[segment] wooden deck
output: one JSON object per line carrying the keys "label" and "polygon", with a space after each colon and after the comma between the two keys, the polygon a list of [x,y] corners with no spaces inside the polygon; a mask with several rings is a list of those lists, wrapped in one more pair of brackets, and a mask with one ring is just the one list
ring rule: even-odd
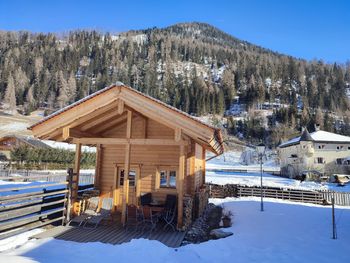
{"label": "wooden deck", "polygon": [[112,225],[102,225],[96,228],[96,229],[79,227],[67,226],[61,226],[55,227],[42,233],[35,235],[31,238],[41,239],[51,237],[58,239],[67,241],[71,241],[83,243],[92,242],[99,242],[112,244],[116,245],[131,241],[132,239],[136,239],[141,238],[152,240],[157,240],[169,247],[175,248],[180,246],[185,236],[185,232],[181,232],[169,230],[164,230],[160,228],[156,229],[151,232],[147,231],[144,232],[132,230],[133,229],[125,230],[120,224],[116,224]]}

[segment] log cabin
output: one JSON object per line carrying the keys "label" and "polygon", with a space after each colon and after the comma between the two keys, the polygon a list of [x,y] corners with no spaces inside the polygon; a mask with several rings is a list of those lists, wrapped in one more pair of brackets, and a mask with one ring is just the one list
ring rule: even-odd
{"label": "log cabin", "polygon": [[115,210],[121,213],[121,220],[124,224],[126,217],[126,205],[131,204],[139,205],[141,194],[152,193],[152,197],[157,200],[164,200],[167,194],[177,195],[177,225],[179,229],[183,228],[184,216],[190,216],[184,212],[185,198],[197,199],[197,213],[192,219],[201,213],[208,199],[198,197],[205,187],[205,162],[206,150],[220,156],[224,150],[221,130],[200,121],[192,116],[121,83],[117,83],[96,92],[54,113],[28,128],[32,131],[35,137],[42,139],[74,143],[76,147],[76,155],[74,169],[76,176],[74,181],[78,183],[81,151],[81,145],[96,146],[95,187],[100,190],[101,197],[113,197]]}

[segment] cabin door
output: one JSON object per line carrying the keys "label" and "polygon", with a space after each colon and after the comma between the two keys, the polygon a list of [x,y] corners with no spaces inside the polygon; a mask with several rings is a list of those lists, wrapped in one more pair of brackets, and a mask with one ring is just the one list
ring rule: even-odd
{"label": "cabin door", "polygon": [[[128,204],[132,204],[137,205],[137,187],[139,175],[139,169],[135,167],[131,167],[129,173],[129,187]],[[123,189],[124,185],[124,181],[125,171],[123,167],[118,167],[118,172],[117,181],[118,179],[117,185],[118,187],[117,192],[119,192],[119,196],[117,206],[120,207],[122,206],[122,202],[124,194],[124,190]]]}

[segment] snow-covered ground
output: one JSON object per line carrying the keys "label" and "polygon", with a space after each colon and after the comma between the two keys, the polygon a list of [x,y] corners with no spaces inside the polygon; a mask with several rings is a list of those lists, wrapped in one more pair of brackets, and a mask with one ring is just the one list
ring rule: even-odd
{"label": "snow-covered ground", "polygon": [[[238,184],[248,186],[260,186],[260,168],[259,164],[255,164],[256,160],[252,157],[247,158],[248,154],[243,158],[251,159],[250,165],[242,165],[242,152],[230,151],[207,162],[206,167],[207,170],[206,175],[206,182],[223,185],[226,184]],[[307,181],[301,182],[298,180],[280,177],[264,172],[263,175],[263,185],[271,187],[308,190],[329,190],[341,192],[350,192],[350,183],[340,188],[337,184],[327,183],[322,183]],[[280,169],[279,165],[275,162],[274,156],[271,152],[267,152],[266,156],[269,157],[264,162],[263,169],[270,172],[279,171]],[[231,170],[246,170],[249,172],[234,172]]]}
{"label": "snow-covered ground", "polygon": [[[269,174],[267,173],[263,173],[263,185],[265,186],[283,188],[293,189],[310,190],[330,190],[340,192],[350,192],[350,183],[342,187],[337,186],[337,184],[327,183],[321,183],[309,181],[302,182],[298,180],[286,178]],[[260,186],[260,173],[258,172],[245,173],[224,171],[206,171],[206,182],[210,183],[223,185],[228,184],[237,184],[247,186]]]}
{"label": "snow-covered ground", "polygon": [[[260,171],[260,165],[257,160],[256,156],[254,156],[254,151],[250,150],[246,150],[245,152],[233,151],[229,151],[217,157],[210,160],[206,163],[206,168],[209,170],[228,170],[232,169],[241,170],[256,171]],[[272,152],[267,152],[266,156],[267,156],[263,163],[263,169],[271,171],[280,171],[280,168],[275,159]],[[247,163],[249,164],[242,164]]]}
{"label": "snow-covered ground", "polygon": [[0,254],[0,262],[48,262],[52,263],[59,262],[145,262],[240,262],[283,263],[296,262],[339,263],[348,262],[349,258],[350,232],[350,209],[336,209],[336,216],[338,239],[332,240],[331,209],[327,207],[312,205],[304,205],[287,202],[265,201],[265,212],[259,212],[259,202],[253,198],[248,199],[216,199],[212,201],[225,207],[233,212],[233,226],[227,230],[232,231],[234,235],[224,239],[214,240],[199,244],[192,244],[175,249],[169,248],[157,241],[151,241],[143,239],[132,240],[131,242],[116,246],[97,242],[87,243],[78,243],[52,239],[26,241],[29,236],[19,237]]}

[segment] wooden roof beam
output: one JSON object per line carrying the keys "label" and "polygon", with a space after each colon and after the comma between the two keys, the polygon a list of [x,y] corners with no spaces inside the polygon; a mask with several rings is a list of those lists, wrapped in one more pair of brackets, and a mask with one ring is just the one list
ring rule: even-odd
{"label": "wooden roof beam", "polygon": [[192,128],[184,122],[185,118],[178,119],[173,117],[172,115],[165,112],[160,113],[158,108],[146,103],[135,96],[131,99],[129,94],[125,94],[123,89],[120,95],[127,105],[132,108],[136,111],[142,112],[143,115],[154,120],[159,122],[174,130],[179,127],[184,129],[189,136],[194,137],[200,136],[204,139],[209,141],[213,133],[205,129],[200,125],[194,124]]}
{"label": "wooden roof beam", "polygon": [[74,138],[85,137],[93,137],[94,135],[89,133],[80,131],[69,127],[64,127],[62,133],[62,137],[64,141]]}
{"label": "wooden roof beam", "polygon": [[126,122],[127,116],[124,114],[117,118],[113,119],[109,119],[100,124],[99,125],[99,126],[94,128],[94,132],[97,134],[102,134],[108,130],[116,126],[121,125],[121,124]]}
{"label": "wooden roof beam", "polygon": [[84,124],[79,128],[83,131],[86,131],[97,126],[101,124],[109,121],[119,116],[117,112],[117,109],[112,109],[101,116],[101,115],[98,116],[90,120],[85,124]]}
{"label": "wooden roof beam", "polygon": [[[116,107],[116,101],[114,100],[112,101],[107,102],[109,103],[104,104],[99,107],[92,110],[91,111],[87,110],[84,115],[77,117],[73,119],[67,123],[65,123],[60,126],[53,129],[42,131],[35,131],[36,138],[37,137],[42,139],[45,138],[51,138],[50,134],[58,131],[62,131],[63,128],[67,126],[74,127],[76,127],[91,119],[92,118],[94,118],[99,115],[103,114]],[[39,127],[37,128],[34,129],[39,129]]]}
{"label": "wooden roof beam", "polygon": [[93,145],[97,144],[118,145],[123,145],[127,144],[136,145],[165,145],[169,146],[176,145],[188,145],[188,142],[183,140],[177,141],[170,139],[138,139],[116,138],[101,138],[97,137],[99,138],[73,138],[73,143],[80,143],[85,145],[88,144]]}

